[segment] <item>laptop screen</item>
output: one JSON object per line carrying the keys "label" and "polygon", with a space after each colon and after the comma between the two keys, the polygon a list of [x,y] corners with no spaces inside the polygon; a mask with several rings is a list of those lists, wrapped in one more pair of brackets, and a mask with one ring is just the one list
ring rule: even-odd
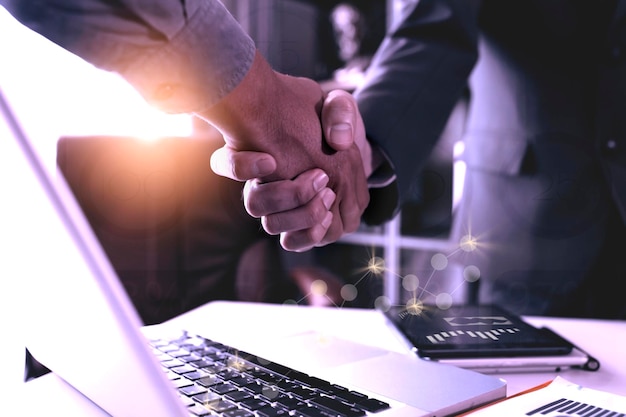
{"label": "laptop screen", "polygon": [[[168,416],[185,415],[181,405],[139,331],[141,322],[62,176],[52,176],[42,163],[41,159],[21,128],[4,95],[0,92],[0,130],[2,137],[0,148],[0,187],[3,191],[0,242],[3,252],[3,282],[9,277],[15,287],[11,293],[22,294],[18,302],[20,323],[26,345],[35,357],[66,381],[114,415],[125,416],[149,415],[154,416]],[[119,392],[134,393],[144,400],[138,402],[133,394],[121,398]],[[86,341],[102,341],[88,346]]]}

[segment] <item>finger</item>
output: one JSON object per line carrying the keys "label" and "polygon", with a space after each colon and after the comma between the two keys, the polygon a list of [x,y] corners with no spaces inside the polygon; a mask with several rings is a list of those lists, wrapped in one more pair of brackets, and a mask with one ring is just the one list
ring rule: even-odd
{"label": "finger", "polygon": [[343,150],[349,148],[354,142],[354,130],[357,119],[358,109],[355,101],[351,94],[342,90],[332,90],[327,96],[323,105],[321,119],[326,141],[330,147],[336,150]]}
{"label": "finger", "polygon": [[351,233],[357,230],[361,223],[361,217],[370,200],[370,194],[364,177],[359,177],[355,175],[352,179],[352,183],[351,187],[353,191],[351,198],[347,198],[341,199],[338,204],[338,209],[342,223],[344,233]]}
{"label": "finger", "polygon": [[238,151],[228,146],[225,146],[218,149],[211,155],[210,164],[212,170],[218,175],[238,181],[246,181],[255,178],[263,177],[268,175],[275,171],[276,167],[276,163],[273,157],[267,153],[248,151]]}
{"label": "finger", "polygon": [[286,250],[296,252],[303,252],[318,246],[324,246],[320,242],[326,234],[329,226],[332,222],[333,218],[332,212],[327,212],[323,220],[319,223],[308,229],[291,232],[285,232],[281,233],[280,240],[281,246]]}
{"label": "finger", "polygon": [[333,216],[331,224],[326,228],[326,232],[322,239],[318,242],[316,246],[324,246],[328,244],[336,242],[340,238],[346,233],[348,232],[345,227],[344,222],[343,215],[336,204],[332,209]]}
{"label": "finger", "polygon": [[243,191],[244,205],[249,214],[255,217],[261,217],[294,209],[309,203],[319,192],[325,188],[329,181],[329,179],[325,172],[319,169],[312,169],[299,175],[293,180],[286,180],[263,183],[258,180],[247,181]]}
{"label": "finger", "polygon": [[261,223],[265,231],[270,234],[274,235],[286,232],[309,229],[323,222],[331,208],[336,197],[334,192],[329,188],[325,188],[320,192],[309,202],[306,205],[300,206],[294,209],[261,217]]}

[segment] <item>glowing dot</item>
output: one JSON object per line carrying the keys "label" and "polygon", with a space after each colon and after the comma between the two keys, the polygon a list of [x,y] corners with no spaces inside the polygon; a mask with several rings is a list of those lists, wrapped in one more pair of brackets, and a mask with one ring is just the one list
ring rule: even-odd
{"label": "glowing dot", "polygon": [[446,268],[448,264],[448,260],[446,256],[444,254],[438,253],[440,254],[435,254],[431,259],[431,266],[436,270],[442,270]]}
{"label": "glowing dot", "polygon": [[373,257],[368,261],[367,270],[371,273],[376,275],[380,275],[384,273],[385,264],[384,259],[383,259],[379,257]]}
{"label": "glowing dot", "polygon": [[460,247],[463,251],[470,252],[476,250],[478,244],[476,238],[470,235],[464,235],[460,240]]}
{"label": "glowing dot", "polygon": [[353,301],[357,296],[358,292],[357,287],[351,284],[347,284],[342,287],[340,292],[343,299],[347,301]]}
{"label": "glowing dot", "polygon": [[327,286],[326,282],[320,279],[316,280],[311,283],[310,292],[315,295],[322,296],[326,295],[328,287]]}
{"label": "glowing dot", "polygon": [[228,365],[238,370],[245,370],[246,366],[246,364],[240,358],[236,357],[227,360]]}
{"label": "glowing dot", "polygon": [[422,301],[415,298],[411,298],[413,299],[408,300],[406,304],[406,306],[407,312],[413,315],[421,315],[424,309],[424,307]]}
{"label": "glowing dot", "polygon": [[464,279],[468,282],[474,282],[476,281],[480,278],[481,274],[479,268],[473,265],[472,265],[465,267],[463,271],[463,275]]}
{"label": "glowing dot", "polygon": [[449,309],[452,304],[452,297],[450,294],[446,293],[441,293],[437,295],[436,300],[436,304],[440,309],[445,310]]}
{"label": "glowing dot", "polygon": [[283,304],[288,305],[296,305],[299,303],[295,300],[291,299],[288,299],[284,301]]}
{"label": "glowing dot", "polygon": [[384,312],[390,311],[389,310],[391,306],[391,303],[389,298],[385,296],[380,296],[375,299],[374,304],[375,308]]}
{"label": "glowing dot", "polygon": [[419,279],[416,275],[412,274],[407,274],[402,280],[402,285],[405,290],[410,292],[415,291],[419,288]]}

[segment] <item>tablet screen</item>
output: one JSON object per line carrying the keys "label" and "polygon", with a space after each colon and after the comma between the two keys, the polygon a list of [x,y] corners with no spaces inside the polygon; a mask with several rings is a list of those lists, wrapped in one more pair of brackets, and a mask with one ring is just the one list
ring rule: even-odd
{"label": "tablet screen", "polygon": [[391,308],[386,314],[414,347],[419,356],[432,359],[445,358],[495,357],[512,356],[563,355],[571,352],[572,346],[565,341],[542,329],[538,329],[523,321],[520,317],[494,305],[472,305],[468,306],[454,306],[444,310],[434,306],[426,306],[417,314],[401,307]]}

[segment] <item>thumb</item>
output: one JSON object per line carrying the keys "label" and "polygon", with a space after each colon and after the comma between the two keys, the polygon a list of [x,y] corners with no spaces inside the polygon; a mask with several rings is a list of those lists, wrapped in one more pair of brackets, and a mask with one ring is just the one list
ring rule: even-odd
{"label": "thumb", "polygon": [[264,177],[273,173],[276,168],[276,162],[270,154],[260,152],[248,151],[238,151],[226,145],[214,151],[210,159],[210,164],[211,168],[215,174],[241,182],[256,178]]}
{"label": "thumb", "polygon": [[351,94],[343,90],[334,90],[329,92],[324,101],[321,117],[322,125],[327,144],[333,149],[338,151],[347,149],[354,144],[354,133],[358,109],[355,100]]}

